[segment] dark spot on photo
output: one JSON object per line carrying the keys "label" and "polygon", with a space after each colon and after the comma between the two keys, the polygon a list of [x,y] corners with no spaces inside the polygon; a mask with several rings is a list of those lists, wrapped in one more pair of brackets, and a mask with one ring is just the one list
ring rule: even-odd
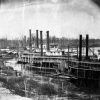
{"label": "dark spot on photo", "polygon": [[96,5],[100,7],[100,0],[92,0]]}

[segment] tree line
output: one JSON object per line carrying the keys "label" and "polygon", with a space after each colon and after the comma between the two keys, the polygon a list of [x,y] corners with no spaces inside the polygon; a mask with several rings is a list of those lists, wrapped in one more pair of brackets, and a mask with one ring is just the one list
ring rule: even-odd
{"label": "tree line", "polygon": [[[0,48],[7,48],[18,49],[20,47],[26,48],[24,47],[29,46],[30,38],[25,36],[23,38],[19,39],[10,40],[5,38],[1,39],[0,40]],[[69,39],[64,37],[60,38],[58,38],[54,36],[53,36],[49,38],[49,42],[54,44],[58,44],[59,46],[59,48],[62,48],[60,49],[68,47],[68,45],[74,47],[78,46],[79,44],[79,39]],[[100,47],[100,39],[89,39],[89,46],[92,47]],[[34,45],[35,47],[36,43],[36,37],[34,36],[33,35],[31,39],[32,45]],[[46,39],[47,38],[43,39],[43,43],[46,44]],[[86,42],[85,44],[85,40],[83,40],[82,44],[83,42],[83,46],[85,46]],[[39,42],[40,44],[40,40],[39,38]]]}

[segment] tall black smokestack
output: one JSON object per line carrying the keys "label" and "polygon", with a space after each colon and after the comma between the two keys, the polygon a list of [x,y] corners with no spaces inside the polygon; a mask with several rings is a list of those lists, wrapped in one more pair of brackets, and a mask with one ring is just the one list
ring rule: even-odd
{"label": "tall black smokestack", "polygon": [[38,30],[36,30],[36,47],[39,48],[39,42],[38,39],[39,41],[38,36]]}
{"label": "tall black smokestack", "polygon": [[83,60],[82,59],[82,35],[80,35],[79,38],[79,61]]}
{"label": "tall black smokestack", "polygon": [[86,58],[88,61],[88,50],[89,44],[88,46],[89,38],[88,33],[86,36]]}
{"label": "tall black smokestack", "polygon": [[42,31],[40,31],[40,39],[41,51],[41,56],[43,56],[43,42],[42,35]]}
{"label": "tall black smokestack", "polygon": [[49,51],[50,50],[49,45],[49,31],[47,31],[47,51]]}
{"label": "tall black smokestack", "polygon": [[29,45],[31,51],[32,49],[32,43],[31,39],[32,39],[31,33],[31,29],[29,29],[30,38]]}

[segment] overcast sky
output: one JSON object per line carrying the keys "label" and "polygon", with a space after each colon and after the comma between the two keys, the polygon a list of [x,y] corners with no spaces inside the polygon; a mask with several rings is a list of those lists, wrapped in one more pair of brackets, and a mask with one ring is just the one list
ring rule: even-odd
{"label": "overcast sky", "polygon": [[29,29],[32,29],[32,32],[35,36],[35,30],[43,30],[44,37],[47,34],[45,33],[48,29],[50,32],[50,36],[56,35],[54,36],[60,37],[77,38],[79,34],[83,34],[84,38],[85,36],[85,34],[89,34],[91,38],[100,38],[100,10],[98,6],[91,1],[89,0],[3,0],[2,4],[1,2],[0,19],[0,38],[5,37],[9,38],[10,39],[19,38],[24,35],[28,36],[29,34]]}

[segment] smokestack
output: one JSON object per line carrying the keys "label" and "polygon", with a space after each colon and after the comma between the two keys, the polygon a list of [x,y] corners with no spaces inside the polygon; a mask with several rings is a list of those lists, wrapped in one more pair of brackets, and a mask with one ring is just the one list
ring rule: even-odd
{"label": "smokestack", "polygon": [[39,48],[39,44],[38,37],[38,30],[36,30],[36,47]]}
{"label": "smokestack", "polygon": [[80,35],[79,38],[79,61],[83,60],[82,59],[82,35]]}
{"label": "smokestack", "polygon": [[24,47],[26,47],[26,36],[24,36],[24,42],[23,40],[24,44]]}
{"label": "smokestack", "polygon": [[49,45],[49,31],[47,31],[47,51],[49,51],[50,50]]}
{"label": "smokestack", "polygon": [[88,61],[88,50],[89,44],[88,46],[89,38],[88,33],[86,36],[86,58]]}
{"label": "smokestack", "polygon": [[40,39],[41,51],[41,56],[43,56],[43,42],[42,35],[42,31],[40,31]]}
{"label": "smokestack", "polygon": [[32,49],[32,44],[31,37],[32,39],[31,34],[31,29],[29,29],[30,38],[29,45],[31,51]]}

